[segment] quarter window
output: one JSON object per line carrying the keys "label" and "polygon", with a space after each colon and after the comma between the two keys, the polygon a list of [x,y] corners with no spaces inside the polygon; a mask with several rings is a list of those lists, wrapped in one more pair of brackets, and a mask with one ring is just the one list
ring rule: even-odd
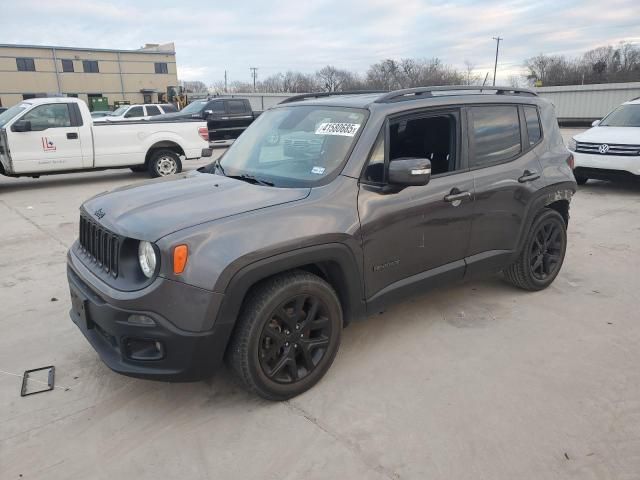
{"label": "quarter window", "polygon": [[225,111],[224,104],[225,103],[221,101],[217,101],[212,103],[211,109],[213,112],[224,113]]}
{"label": "quarter window", "polygon": [[167,63],[155,63],[155,73],[158,74],[167,74],[168,72],[168,67]]}
{"label": "quarter window", "polygon": [[521,152],[520,126],[517,106],[482,106],[480,107],[471,107],[470,111],[471,123],[471,128],[475,145],[475,156],[470,163],[472,167],[486,166],[506,161],[512,158]]}
{"label": "quarter window", "polygon": [[528,133],[529,146],[533,146],[540,140],[541,136],[541,131],[539,117],[537,108],[532,106],[524,106],[525,119]]}
{"label": "quarter window", "polygon": [[73,61],[69,59],[63,59],[61,60],[62,64],[62,71],[65,72],[74,72],[74,68]]}
{"label": "quarter window", "polygon": [[45,104],[34,108],[23,117],[23,120],[31,122],[31,129],[34,131],[39,131],[51,128],[70,127],[71,123],[69,111],[67,104]]}
{"label": "quarter window", "polygon": [[34,59],[32,58],[16,58],[16,62],[18,71],[35,71],[35,66]]}
{"label": "quarter window", "polygon": [[86,73],[99,73],[98,62],[99,61],[87,60],[83,60],[83,71]]}

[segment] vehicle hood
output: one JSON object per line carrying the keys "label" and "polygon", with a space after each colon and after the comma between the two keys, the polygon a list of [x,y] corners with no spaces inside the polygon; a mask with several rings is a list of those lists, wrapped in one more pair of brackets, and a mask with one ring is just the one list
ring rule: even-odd
{"label": "vehicle hood", "polygon": [[617,127],[597,126],[575,136],[574,139],[579,142],[600,143],[623,144],[628,144],[635,145],[640,144],[640,128],[634,127]]}
{"label": "vehicle hood", "polygon": [[311,188],[280,188],[256,185],[218,175],[196,172],[190,172],[144,182],[100,194],[83,203],[82,209],[94,220],[115,233],[140,240],[156,241],[162,237],[185,228],[239,214],[307,198]]}

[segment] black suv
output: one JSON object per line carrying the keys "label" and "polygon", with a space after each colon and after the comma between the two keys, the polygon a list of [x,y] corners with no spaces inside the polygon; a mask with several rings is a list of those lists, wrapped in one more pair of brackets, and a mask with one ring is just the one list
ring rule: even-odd
{"label": "black suv", "polygon": [[378,93],[308,95],[291,98],[260,116],[219,160],[202,169],[104,193],[87,201],[80,210],[80,236],[68,253],[68,276],[72,300],[71,317],[110,368],[126,375],[167,380],[194,380],[209,375],[225,358],[248,388],[269,399],[286,399],[305,391],[319,381],[335,359],[344,325],[382,309],[387,303],[429,287],[479,274],[502,271],[506,280],[520,288],[537,291],[548,286],[559,272],[565,255],[570,200],[576,189],[571,154],[563,144],[552,105],[529,90],[491,87],[433,87]]}

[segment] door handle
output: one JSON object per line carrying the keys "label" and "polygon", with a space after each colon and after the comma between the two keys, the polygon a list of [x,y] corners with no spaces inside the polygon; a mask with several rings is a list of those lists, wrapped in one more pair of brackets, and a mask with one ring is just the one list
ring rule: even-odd
{"label": "door handle", "polygon": [[455,189],[451,191],[453,192],[444,197],[444,201],[447,202],[451,203],[458,202],[457,205],[458,204],[463,200],[467,198],[471,198],[471,193],[467,191],[460,192]]}
{"label": "door handle", "polygon": [[522,176],[518,178],[518,182],[523,183],[524,183],[536,180],[540,178],[540,174],[534,171],[525,170]]}
{"label": "door handle", "polygon": [[67,139],[78,139],[78,133],[74,132],[70,132],[66,134]]}

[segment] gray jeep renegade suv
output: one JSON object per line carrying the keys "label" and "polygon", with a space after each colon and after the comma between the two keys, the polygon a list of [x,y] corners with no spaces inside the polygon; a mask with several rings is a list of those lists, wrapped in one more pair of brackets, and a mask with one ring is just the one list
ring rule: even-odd
{"label": "gray jeep renegade suv", "polygon": [[380,93],[316,94],[294,97],[262,114],[219,160],[202,169],[100,194],[81,206],[79,239],[68,252],[68,273],[72,302],[71,317],[110,368],[126,375],[167,380],[194,380],[207,376],[226,359],[247,388],[268,399],[287,399],[309,389],[325,374],[336,356],[343,326],[409,294],[447,282],[501,270],[507,282],[530,291],[546,288],[559,273],[565,253],[570,200],[576,189],[571,155],[563,143],[551,105],[529,90],[491,87],[432,87]]}

